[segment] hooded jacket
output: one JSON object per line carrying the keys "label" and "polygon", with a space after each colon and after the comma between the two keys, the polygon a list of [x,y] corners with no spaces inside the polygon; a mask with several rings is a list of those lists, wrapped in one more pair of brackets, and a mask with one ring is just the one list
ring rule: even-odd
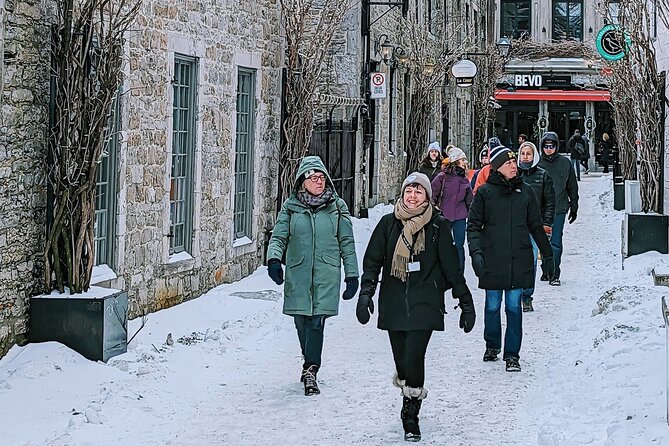
{"label": "hooded jacket", "polygon": [[[290,315],[336,315],[338,312],[342,259],[346,278],[359,276],[351,218],[346,203],[336,194],[332,180],[320,158],[316,156],[307,156],[302,161],[298,169],[293,193],[283,204],[269,242],[267,259],[281,259],[285,257],[285,276],[283,313]],[[310,170],[316,170],[324,173],[327,185],[333,190],[333,196],[331,200],[315,209],[302,203],[296,196],[305,173]]]}
{"label": "hooded jacket", "polygon": [[556,146],[556,150],[553,154],[549,156],[542,152],[541,160],[539,162],[538,166],[546,171],[550,176],[554,186],[556,204],[555,205],[555,214],[566,214],[570,209],[576,213],[578,209],[578,183],[570,161],[558,152],[559,148],[556,135],[552,132],[547,132],[542,139],[541,146],[543,148],[545,141],[549,140],[554,142]]}
{"label": "hooded jacket", "polygon": [[544,226],[552,226],[555,212],[555,193],[552,180],[549,174],[544,170],[538,167],[541,157],[535,145],[531,143],[525,143],[521,146],[532,147],[534,153],[531,167],[526,169],[520,168],[520,157],[518,158],[519,174],[524,183],[531,187],[534,192],[540,207]]}
{"label": "hooded jacket", "polygon": [[493,170],[486,184],[482,186],[474,197],[470,210],[467,228],[467,235],[469,251],[472,257],[478,254],[482,256],[484,265],[484,272],[479,278],[479,288],[490,290],[504,290],[533,287],[534,282],[534,256],[530,240],[530,235],[534,238],[545,261],[551,261],[553,256],[551,246],[544,231],[539,207],[531,188],[517,177],[509,181],[497,171]]}

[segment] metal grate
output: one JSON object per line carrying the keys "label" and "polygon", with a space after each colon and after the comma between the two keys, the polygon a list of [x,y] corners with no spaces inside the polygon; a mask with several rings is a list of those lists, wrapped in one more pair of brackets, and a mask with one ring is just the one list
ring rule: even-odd
{"label": "metal grate", "polygon": [[252,238],[253,180],[253,162],[255,115],[255,88],[256,70],[239,68],[238,76],[236,122],[235,173],[235,185],[233,219],[234,223],[234,238],[239,239],[245,237]]}
{"label": "metal grate", "polygon": [[197,67],[195,59],[184,56],[175,56],[173,87],[173,120],[172,143],[172,162],[170,188],[170,254],[177,253],[190,250],[192,237],[193,181],[193,165],[195,138],[196,71]]}

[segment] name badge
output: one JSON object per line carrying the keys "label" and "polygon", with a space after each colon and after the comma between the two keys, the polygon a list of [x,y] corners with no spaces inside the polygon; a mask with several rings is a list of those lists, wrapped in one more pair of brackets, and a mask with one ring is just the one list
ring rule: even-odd
{"label": "name badge", "polygon": [[420,271],[420,262],[411,262],[407,264],[407,272],[415,272]]}

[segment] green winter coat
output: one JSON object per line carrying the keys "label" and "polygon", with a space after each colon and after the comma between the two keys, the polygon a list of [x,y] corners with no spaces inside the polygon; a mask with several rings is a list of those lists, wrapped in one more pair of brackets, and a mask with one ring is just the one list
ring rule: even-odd
{"label": "green winter coat", "polygon": [[[294,191],[283,205],[272,233],[266,259],[285,259],[284,314],[291,315],[337,315],[340,295],[341,275],[341,265],[343,261],[346,278],[359,276],[351,218],[346,203],[334,192],[333,199],[315,210],[299,201]],[[297,172],[295,192],[302,186],[297,181],[307,170],[319,170],[325,174],[328,186],[334,191],[334,186],[331,179],[320,158],[316,156],[307,156],[302,161]]]}

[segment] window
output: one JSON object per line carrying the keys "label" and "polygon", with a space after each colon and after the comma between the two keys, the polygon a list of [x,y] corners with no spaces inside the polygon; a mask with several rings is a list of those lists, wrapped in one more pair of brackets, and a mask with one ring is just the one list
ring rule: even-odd
{"label": "window", "polygon": [[618,0],[614,0],[616,1],[609,1],[608,4],[608,12],[607,23],[612,24],[618,24],[619,22],[619,16],[620,4]]}
{"label": "window", "polygon": [[103,153],[97,168],[96,176],[95,207],[94,239],[95,247],[95,265],[106,265],[113,268],[113,253],[116,217],[116,173],[117,167],[116,160],[118,152],[120,124],[120,97],[118,93],[114,99],[105,136]]}
{"label": "window", "polygon": [[553,0],[553,23],[552,38],[554,41],[573,40],[582,40],[583,36],[583,0],[570,1],[560,0]]}
{"label": "window", "polygon": [[405,73],[404,76],[402,101],[403,103],[403,141],[404,145],[403,149],[407,154],[409,151],[410,138],[409,140],[410,133],[411,119],[410,113],[411,108],[411,76],[409,73]]}
{"label": "window", "polygon": [[193,172],[195,143],[197,62],[195,58],[180,55],[176,55],[174,65],[173,94],[172,164],[171,168],[170,197],[170,255],[182,252],[188,252],[191,248],[193,220],[193,191],[194,177]]}
{"label": "window", "polygon": [[395,154],[397,151],[397,103],[398,101],[396,83],[396,69],[390,67],[389,80],[388,84],[389,88],[389,92],[388,96],[389,100],[389,117],[388,124],[389,122],[388,134],[389,138],[388,143],[388,150],[390,154]]}
{"label": "window", "polygon": [[513,38],[518,38],[529,37],[531,30],[531,2],[528,0],[501,0],[500,27],[501,36]]}
{"label": "window", "polygon": [[256,70],[243,68],[238,68],[238,75],[236,121],[235,172],[234,209],[233,213],[234,225],[234,239],[240,239],[244,237],[252,238],[253,184],[253,163],[255,120],[255,90]]}

